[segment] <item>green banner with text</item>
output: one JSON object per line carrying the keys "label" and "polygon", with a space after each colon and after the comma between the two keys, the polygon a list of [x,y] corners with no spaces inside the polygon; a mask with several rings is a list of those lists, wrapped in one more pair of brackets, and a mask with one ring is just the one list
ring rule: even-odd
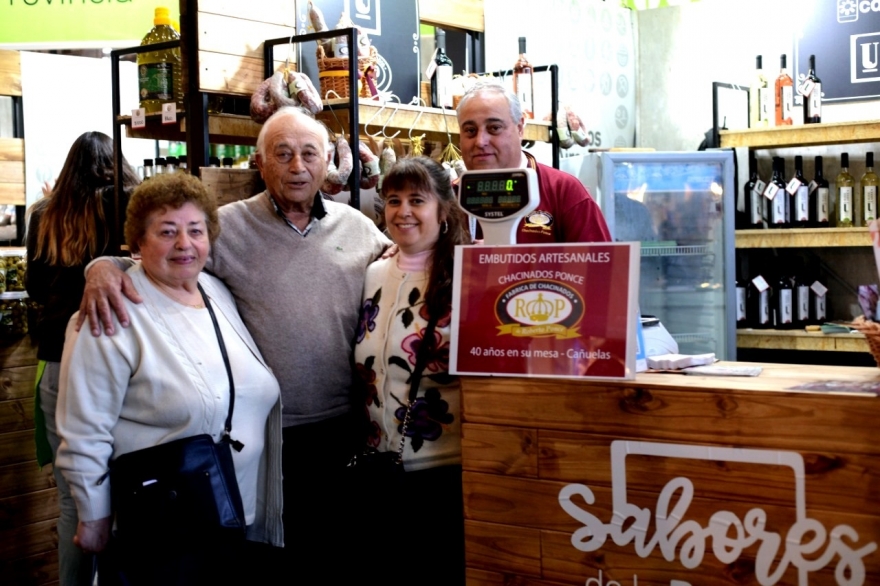
{"label": "green banner with text", "polygon": [[169,7],[172,20],[178,20],[179,6],[175,0],[0,0],[0,47],[43,48],[85,47],[98,48],[110,45],[119,46],[127,42],[136,45],[153,26],[154,8],[161,6]]}

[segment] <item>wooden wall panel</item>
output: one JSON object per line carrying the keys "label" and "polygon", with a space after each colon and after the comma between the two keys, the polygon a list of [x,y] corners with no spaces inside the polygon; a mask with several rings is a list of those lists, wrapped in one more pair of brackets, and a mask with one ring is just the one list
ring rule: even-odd
{"label": "wooden wall panel", "polygon": [[462,447],[463,457],[468,463],[468,470],[472,471],[514,475],[529,477],[537,477],[538,469],[538,454],[537,431],[523,428],[503,428],[474,424],[464,424],[462,431]]}
{"label": "wooden wall panel", "polygon": [[53,487],[42,491],[28,493],[16,496],[0,499],[0,531],[7,530],[57,518],[59,514],[59,499],[57,489]]}
{"label": "wooden wall panel", "polygon": [[34,400],[32,396],[28,398],[4,401],[0,401],[0,429],[10,431],[34,429]]}
{"label": "wooden wall panel", "polygon": [[483,0],[418,0],[419,12],[419,17],[422,22],[439,26],[447,26],[474,31],[485,31]]}
{"label": "wooden wall panel", "polygon": [[42,553],[10,561],[0,559],[0,574],[6,583],[11,585],[38,584],[57,584],[58,572],[58,550],[51,550]]}
{"label": "wooden wall panel", "polygon": [[22,96],[21,81],[20,56],[18,51],[0,50],[0,95],[13,96]]}
{"label": "wooden wall panel", "polygon": [[200,77],[199,82],[202,91],[251,96],[257,87],[264,80],[262,58],[241,57],[200,51],[199,56]]}
{"label": "wooden wall panel", "polygon": [[[259,59],[263,59],[263,40],[283,37],[288,37],[296,31],[293,27],[206,13],[200,13],[198,22],[200,31],[199,44],[200,51],[250,57]],[[284,55],[288,54],[285,48]]]}
{"label": "wooden wall panel", "polygon": [[50,551],[57,550],[58,540],[56,525],[56,520],[53,519],[19,527],[9,530],[0,531],[0,551],[4,560],[14,560]]}
{"label": "wooden wall panel", "polygon": [[22,161],[4,161],[0,160],[0,183],[24,183],[24,169]]}
{"label": "wooden wall panel", "polygon": [[35,380],[37,370],[35,366],[23,366],[25,367],[5,368],[0,371],[0,401],[33,397]]}
{"label": "wooden wall panel", "polygon": [[199,0],[198,9],[200,13],[210,13],[250,20],[274,23],[291,27],[295,27],[295,0],[251,0],[244,2],[240,0]]}
{"label": "wooden wall panel", "polygon": [[0,466],[12,465],[34,460],[35,456],[34,447],[34,435],[33,429],[28,430],[0,433]]}
{"label": "wooden wall panel", "polygon": [[46,466],[41,470],[37,465],[35,460],[31,460],[20,463],[0,467],[0,499],[24,493],[39,491],[56,487],[51,466]]}
{"label": "wooden wall panel", "polygon": [[[0,138],[0,204],[25,205],[24,139]],[[0,50],[0,54],[6,53]]]}
{"label": "wooden wall panel", "polygon": [[465,553],[467,566],[478,566],[484,569],[539,577],[541,553],[539,532],[519,527],[506,527],[502,528],[481,522],[465,520]]}
{"label": "wooden wall panel", "polygon": [[0,341],[0,365],[5,369],[14,367],[29,366],[33,366],[37,364],[36,353],[36,348],[28,335],[23,337],[7,340]]}

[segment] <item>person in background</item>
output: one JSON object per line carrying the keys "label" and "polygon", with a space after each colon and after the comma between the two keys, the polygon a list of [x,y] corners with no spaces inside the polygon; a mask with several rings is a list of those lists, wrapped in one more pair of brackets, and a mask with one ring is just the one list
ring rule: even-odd
{"label": "person in background", "polygon": [[[286,541],[284,567],[291,580],[312,580],[316,574],[326,581],[346,579],[349,566],[340,562],[347,533],[339,528],[349,523],[339,505],[348,495],[340,477],[358,445],[359,419],[353,409],[351,356],[366,269],[390,244],[371,220],[349,206],[324,199],[320,189],[327,173],[329,140],[326,127],[297,108],[281,108],[263,126],[257,140],[257,164],[267,187],[266,191],[248,199],[223,206],[218,212],[222,233],[213,248],[205,270],[221,279],[233,294],[242,317],[281,386],[283,405],[283,456]],[[141,298],[114,262],[100,261],[91,267],[81,310],[82,319],[88,316],[92,335],[112,334],[128,324],[126,305],[122,303],[123,291],[135,303]],[[118,322],[111,319],[111,307],[120,310]],[[269,562],[261,566],[270,571],[277,565]]]}
{"label": "person in background", "polygon": [[209,434],[218,442],[223,436],[231,396],[229,378],[208,304],[213,310],[226,347],[235,388],[232,438],[245,446],[231,452],[242,499],[248,539],[278,546],[283,545],[281,486],[281,410],[279,385],[239,316],[232,294],[219,280],[201,271],[220,230],[215,202],[197,177],[181,173],[153,177],[135,190],[128,207],[125,234],[130,250],[142,259],[126,271],[144,301],[140,305],[125,301],[130,325],[111,336],[96,337],[75,331],[76,317],[69,321],[62,360],[57,415],[60,444],[55,462],[73,491],[79,518],[75,541],[85,552],[105,552],[98,558],[101,582],[137,585],[233,584],[250,569],[249,548],[239,540],[210,536],[193,540],[166,526],[147,527],[111,538],[112,516],[110,465],[120,455],[200,434]]}
{"label": "person in background", "polygon": [[[41,466],[53,461],[59,445],[55,419],[60,365],[67,323],[80,304],[85,283],[83,270],[88,262],[106,252],[119,250],[119,242],[112,242],[109,227],[113,217],[114,169],[112,138],[100,132],[86,132],[77,138],[70,149],[58,179],[50,195],[32,206],[26,240],[28,269],[26,273],[26,288],[30,297],[44,306],[35,330],[39,361],[36,400],[38,462]],[[59,578],[61,586],[91,585],[95,574],[93,556],[83,552],[72,543],[77,524],[77,511],[67,483],[56,467],[52,469],[59,494]],[[121,206],[139,181],[130,165],[123,160]]]}
{"label": "person in background", "polygon": [[464,94],[456,111],[460,129],[460,148],[467,170],[484,170],[527,167],[535,170],[538,177],[540,200],[538,208],[521,221],[516,238],[516,244],[551,243],[607,242],[612,239],[601,211],[586,189],[574,176],[537,162],[532,155],[523,151],[521,145],[525,121],[519,99],[510,91],[496,81],[484,80],[476,83]]}
{"label": "person in background", "polygon": [[[460,385],[458,379],[448,374],[454,246],[471,243],[466,216],[456,201],[449,177],[441,165],[425,156],[399,160],[384,178],[382,190],[386,225],[400,252],[395,256],[376,261],[367,269],[361,317],[356,336],[355,361],[365,394],[363,407],[368,413],[366,445],[382,451],[398,451],[418,352],[428,352],[405,433],[403,455],[404,479],[392,494],[379,495],[378,502],[362,502],[361,507],[368,541],[361,545],[367,560],[374,554],[383,564],[365,564],[365,572],[376,571],[375,582],[388,584],[453,585],[464,584],[464,565],[461,450]],[[436,323],[432,334],[428,327],[429,321]]]}

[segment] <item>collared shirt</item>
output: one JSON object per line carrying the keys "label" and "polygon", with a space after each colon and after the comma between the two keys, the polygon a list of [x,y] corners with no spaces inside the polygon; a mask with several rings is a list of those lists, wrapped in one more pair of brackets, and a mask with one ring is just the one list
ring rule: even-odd
{"label": "collared shirt", "polygon": [[266,190],[274,207],[276,214],[284,220],[288,226],[295,230],[300,236],[306,237],[315,223],[326,215],[327,211],[323,203],[323,194],[319,191],[315,196],[310,213],[310,220],[305,229],[301,230],[287,218],[285,214],[278,204],[274,196]]}

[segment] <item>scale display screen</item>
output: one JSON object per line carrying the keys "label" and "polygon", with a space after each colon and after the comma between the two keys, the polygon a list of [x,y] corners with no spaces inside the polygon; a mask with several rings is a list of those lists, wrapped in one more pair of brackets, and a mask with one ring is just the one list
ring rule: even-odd
{"label": "scale display screen", "polygon": [[521,171],[505,171],[496,173],[481,172],[477,174],[463,174],[460,184],[460,204],[468,212],[480,218],[487,219],[501,219],[511,217],[526,207],[529,203],[529,182],[527,174]]}

